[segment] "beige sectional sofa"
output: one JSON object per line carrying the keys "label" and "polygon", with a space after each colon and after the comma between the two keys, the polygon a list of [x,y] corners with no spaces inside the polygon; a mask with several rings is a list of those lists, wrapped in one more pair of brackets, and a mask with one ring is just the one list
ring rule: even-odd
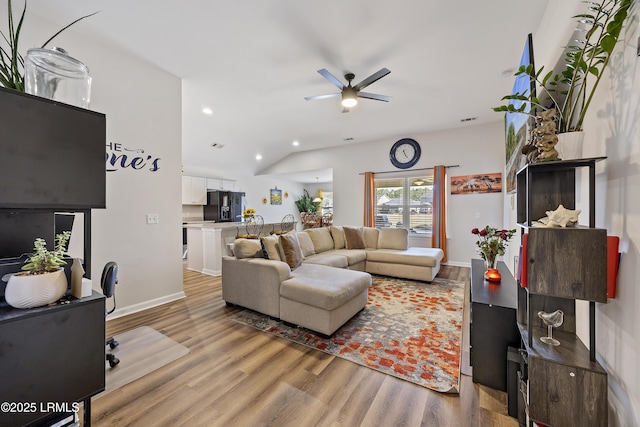
{"label": "beige sectional sofa", "polygon": [[367,304],[367,290],[371,283],[370,273],[432,282],[438,272],[443,254],[442,250],[430,248],[408,248],[408,230],[395,228],[381,229],[366,227],[332,227],[311,229],[280,236],[267,236],[260,239],[237,239],[233,246],[233,255],[222,257],[222,297],[225,302],[251,309],[296,325],[302,326],[329,336]]}

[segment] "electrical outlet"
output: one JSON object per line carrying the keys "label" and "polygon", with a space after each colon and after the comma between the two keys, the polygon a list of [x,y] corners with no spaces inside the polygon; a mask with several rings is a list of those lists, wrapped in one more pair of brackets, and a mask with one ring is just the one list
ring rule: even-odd
{"label": "electrical outlet", "polygon": [[158,224],[158,214],[147,214],[146,220],[147,224]]}

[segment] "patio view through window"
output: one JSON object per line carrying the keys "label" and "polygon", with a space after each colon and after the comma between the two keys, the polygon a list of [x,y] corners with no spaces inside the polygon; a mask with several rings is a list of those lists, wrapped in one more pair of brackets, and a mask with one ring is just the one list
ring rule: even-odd
{"label": "patio view through window", "polygon": [[433,176],[423,176],[419,177],[375,179],[376,203],[375,209],[376,219],[376,228],[391,227],[406,228],[414,235],[422,235],[429,238],[432,232],[433,198]]}

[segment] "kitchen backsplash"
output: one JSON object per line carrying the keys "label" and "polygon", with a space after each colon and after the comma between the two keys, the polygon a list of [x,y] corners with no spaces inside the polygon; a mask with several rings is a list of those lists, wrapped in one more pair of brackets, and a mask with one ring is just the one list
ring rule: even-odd
{"label": "kitchen backsplash", "polygon": [[182,205],[182,221],[184,222],[203,221],[203,206],[197,205]]}

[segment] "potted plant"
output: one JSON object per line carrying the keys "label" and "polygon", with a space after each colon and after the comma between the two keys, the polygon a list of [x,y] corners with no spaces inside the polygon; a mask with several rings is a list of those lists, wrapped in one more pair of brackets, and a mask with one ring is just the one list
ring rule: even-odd
{"label": "potted plant", "polygon": [[54,250],[48,252],[45,240],[41,238],[37,238],[34,243],[34,252],[22,268],[23,271],[12,275],[9,279],[5,292],[5,298],[8,304],[16,308],[30,308],[50,304],[60,299],[66,292],[68,284],[63,267],[66,263],[63,258],[66,245],[70,237],[70,231],[56,235],[56,242]]}
{"label": "potted plant", "polygon": [[[539,88],[541,96],[537,97],[530,93],[515,93],[503,97],[502,101],[523,101],[519,107],[509,103],[493,108],[497,112],[503,112],[527,114],[526,110],[556,110],[556,128],[559,135],[582,131],[584,119],[604,71],[608,64],[634,0],[600,0],[600,2],[586,2],[588,12],[574,16],[578,21],[577,33],[583,36],[574,40],[572,45],[566,46],[564,69],[559,73],[552,71],[544,72],[544,66],[532,76],[533,65],[521,66],[515,75],[529,75]],[[582,132],[578,138],[582,142]]]}
{"label": "potted plant", "polygon": [[316,213],[321,202],[314,202],[305,188],[304,190],[304,194],[297,200],[295,202],[297,208],[300,213]]}
{"label": "potted plant", "polygon": [[[24,92],[24,59],[18,49],[19,39],[26,11],[26,2],[19,20],[16,27],[13,16],[11,0],[8,0],[8,26],[7,33],[0,31],[1,38],[0,41],[4,40],[6,47],[0,42],[0,83],[3,87]],[[86,18],[94,15],[99,12],[95,12],[77,19],[57,32],[46,41],[41,47],[46,47],[55,37],[74,24]]]}

